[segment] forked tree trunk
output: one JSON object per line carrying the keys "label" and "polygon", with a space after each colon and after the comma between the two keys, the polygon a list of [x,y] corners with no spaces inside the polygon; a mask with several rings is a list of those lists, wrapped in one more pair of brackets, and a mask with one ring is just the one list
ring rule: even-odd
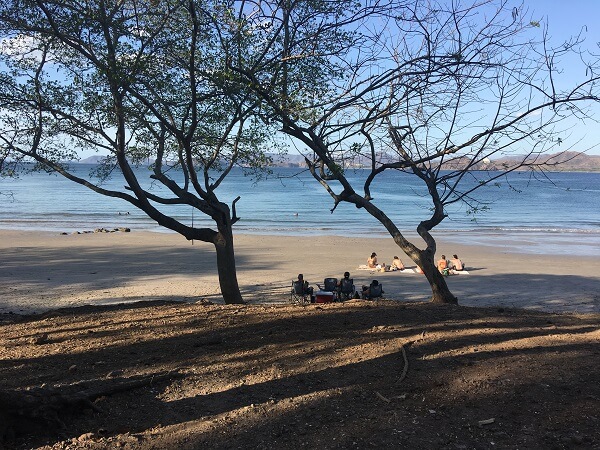
{"label": "forked tree trunk", "polygon": [[458,304],[458,300],[449,289],[444,277],[433,263],[426,261],[422,267],[423,271],[430,285],[432,292],[432,296],[430,300],[432,303],[445,304]]}
{"label": "forked tree trunk", "polygon": [[433,258],[435,251],[435,240],[429,236],[429,240],[431,247],[425,250],[420,250],[415,246],[406,240],[396,228],[392,233],[396,243],[409,258],[421,268],[431,288],[432,294],[429,302],[440,304],[458,304],[458,299],[453,295],[448,286],[445,278],[438,270]]}
{"label": "forked tree trunk", "polygon": [[220,288],[225,304],[243,304],[244,302],[239,289],[235,260],[233,240],[233,233],[226,231],[220,231],[215,235],[214,242],[217,258],[217,265]]}
{"label": "forked tree trunk", "polygon": [[367,202],[360,198],[353,196],[353,203],[365,208],[369,213],[383,224],[393,238],[396,245],[422,269],[430,285],[432,293],[430,300],[432,303],[445,304],[458,304],[458,300],[449,289],[444,277],[437,268],[433,259],[435,254],[436,246],[435,238],[429,234],[429,229],[418,229],[420,236],[424,239],[427,244],[426,250],[421,250],[406,239],[391,220],[380,210],[370,202]]}

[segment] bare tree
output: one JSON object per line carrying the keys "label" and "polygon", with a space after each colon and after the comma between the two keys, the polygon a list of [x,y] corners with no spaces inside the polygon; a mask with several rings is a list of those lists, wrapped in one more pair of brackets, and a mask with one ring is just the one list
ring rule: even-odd
{"label": "bare tree", "polygon": [[[472,209],[479,207],[476,191],[515,170],[541,170],[548,161],[543,155],[562,141],[574,120],[592,120],[585,107],[598,101],[598,60],[582,52],[580,36],[551,49],[546,29],[537,21],[527,17],[522,5],[490,0],[471,3],[433,1],[347,2],[303,2],[291,0],[283,3],[243,2],[238,13],[239,36],[254,34],[256,43],[250,56],[227,58],[231,68],[243,76],[270,110],[269,120],[280,122],[283,131],[305,150],[307,167],[333,199],[332,213],[340,202],[349,202],[367,211],[385,227],[396,243],[424,272],[432,288],[432,303],[457,303],[435,263],[436,242],[431,231],[447,217],[446,206],[463,201]],[[421,179],[432,209],[416,229],[424,244],[422,248],[406,239],[397,223],[373,202],[372,190],[381,174],[388,171],[406,172]],[[365,160],[369,171],[362,186],[352,184],[346,174],[348,161]],[[580,72],[561,72],[559,65],[569,57],[582,64]],[[503,165],[493,164],[499,157],[514,153],[523,156]]]}
{"label": "bare tree", "polygon": [[[230,19],[228,10],[218,3],[190,1],[148,2],[88,2],[43,0],[17,1],[8,0],[0,5],[0,37],[2,41],[2,85],[0,91],[0,135],[4,171],[15,169],[20,161],[35,161],[42,169],[57,173],[102,195],[119,198],[137,207],[162,226],[177,232],[187,238],[212,243],[216,250],[220,287],[226,303],[243,303],[236,274],[232,225],[238,220],[235,207],[239,197],[230,205],[218,199],[217,189],[235,166],[242,165],[258,171],[267,165],[269,158],[263,151],[272,134],[264,124],[255,120],[257,109],[256,98],[239,83],[232,83],[235,74],[229,70],[219,44],[226,34]],[[86,149],[110,155],[105,161],[99,178],[79,176],[62,161],[76,159]],[[212,219],[216,229],[194,227],[176,220],[169,212],[172,205],[187,205]],[[163,190],[150,189],[133,165],[149,158],[155,159],[150,176]],[[102,185],[102,176],[123,177],[124,190],[109,190]],[[212,23],[217,19],[222,23],[219,28]]]}

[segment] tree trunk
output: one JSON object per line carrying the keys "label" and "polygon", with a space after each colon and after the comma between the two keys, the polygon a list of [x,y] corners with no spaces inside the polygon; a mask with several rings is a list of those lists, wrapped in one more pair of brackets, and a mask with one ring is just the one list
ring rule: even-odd
{"label": "tree trunk", "polygon": [[240,292],[237,277],[233,240],[233,235],[231,231],[220,231],[215,235],[214,242],[217,258],[217,265],[220,288],[225,304],[243,304],[244,302]]}
{"label": "tree trunk", "polygon": [[346,200],[366,209],[369,213],[385,226],[396,243],[404,253],[422,269],[430,285],[432,292],[431,302],[445,304],[458,304],[458,300],[449,289],[444,277],[437,268],[434,259],[436,248],[436,242],[429,232],[429,229],[420,224],[418,232],[427,244],[425,251],[418,248],[406,239],[391,220],[378,208],[369,201],[365,201],[356,195],[351,198]]}
{"label": "tree trunk", "polygon": [[430,285],[432,292],[432,296],[430,300],[432,303],[445,304],[458,304],[458,299],[451,292],[448,287],[444,277],[439,271],[432,261],[427,260],[423,262],[422,267],[424,273]]}

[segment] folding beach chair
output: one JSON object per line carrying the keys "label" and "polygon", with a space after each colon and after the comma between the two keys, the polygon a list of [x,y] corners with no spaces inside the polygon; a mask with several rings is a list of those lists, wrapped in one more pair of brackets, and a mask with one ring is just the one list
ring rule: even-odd
{"label": "folding beach chair", "polygon": [[304,283],[297,280],[292,280],[292,288],[290,298],[290,303],[295,304],[305,305],[311,303],[311,288],[305,289]]}
{"label": "folding beach chair", "polygon": [[330,292],[334,294],[333,300],[335,301],[337,300],[338,288],[337,284],[339,279],[335,278],[325,278],[324,281],[323,285],[316,284],[319,287],[320,291]]}
{"label": "folding beach chair", "polygon": [[372,299],[382,297],[384,292],[381,284],[377,280],[373,280],[368,287],[363,286],[363,290],[362,295],[363,299]]}
{"label": "folding beach chair", "polygon": [[349,278],[343,278],[340,283],[339,292],[339,296],[340,300],[348,300],[353,298],[355,294],[355,287],[353,283],[353,279]]}

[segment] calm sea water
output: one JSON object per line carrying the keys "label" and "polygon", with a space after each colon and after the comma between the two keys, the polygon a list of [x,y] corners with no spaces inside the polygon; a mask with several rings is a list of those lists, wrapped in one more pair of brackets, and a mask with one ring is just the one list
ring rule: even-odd
{"label": "calm sea water", "polygon": [[[600,173],[551,173],[549,181],[532,181],[528,174],[511,174],[509,181],[479,190],[477,195],[490,209],[477,215],[468,214],[464,204],[447,208],[448,217],[436,230],[436,235],[467,244],[512,246],[511,242],[527,243],[524,248],[519,244],[520,251],[539,253],[563,253],[596,254],[600,249]],[[331,214],[332,200],[307,173],[298,174],[298,169],[278,168],[270,178],[256,183],[240,170],[234,171],[218,191],[219,198],[230,203],[236,196],[242,195],[236,210],[241,219],[235,226],[236,233],[296,235],[335,235],[377,237],[388,236],[384,228],[366,212],[343,203]],[[165,231],[125,201],[102,196],[58,176],[32,172],[17,179],[0,179],[0,229],[39,230],[67,232],[126,226],[134,230]],[[413,235],[419,221],[428,217],[430,204],[418,179],[410,176],[384,173],[372,187],[373,201],[394,219],[401,230]],[[183,222],[197,226],[212,226],[212,222],[188,207],[169,206],[160,208]],[[139,168],[138,172],[147,182],[146,187],[157,192],[163,192],[160,186],[151,184],[148,169]],[[116,175],[104,184],[107,189],[117,189],[124,185],[123,179]],[[74,165],[79,175],[88,175],[93,165]],[[351,179],[359,183],[365,178],[365,171],[350,172]]]}

